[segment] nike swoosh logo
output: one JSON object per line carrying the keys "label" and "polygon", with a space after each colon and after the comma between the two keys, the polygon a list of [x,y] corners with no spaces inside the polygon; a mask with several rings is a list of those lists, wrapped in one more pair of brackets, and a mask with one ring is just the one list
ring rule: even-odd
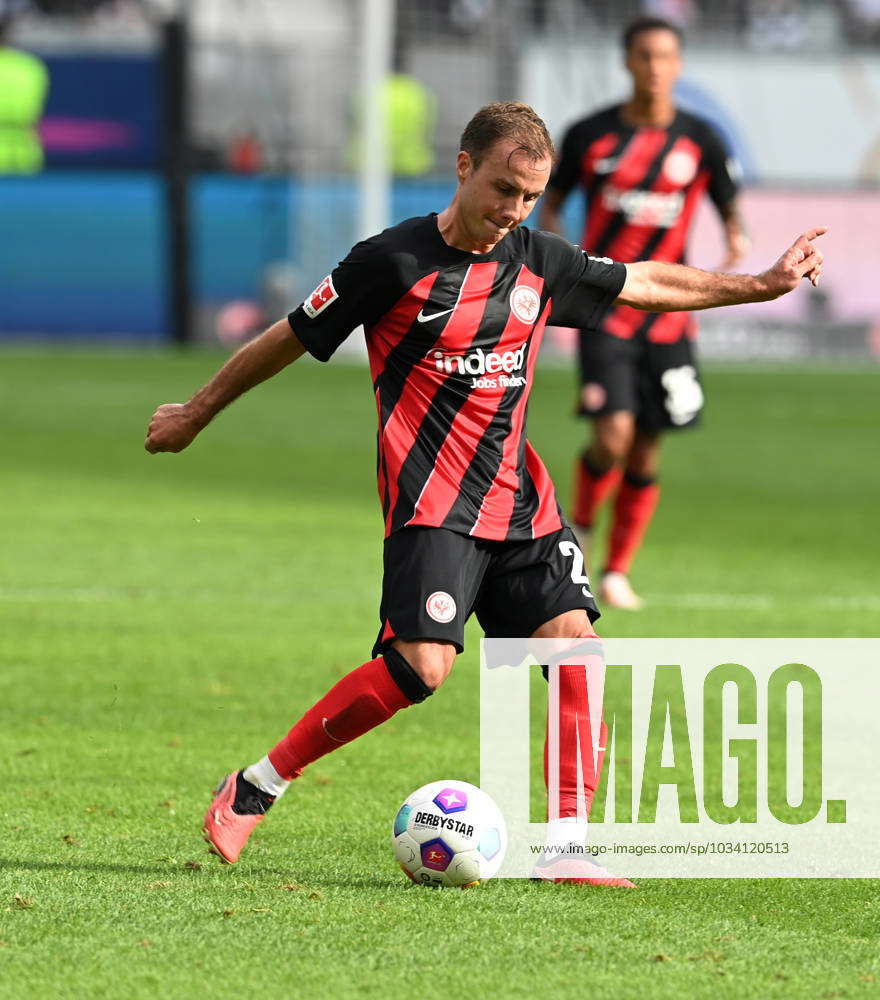
{"label": "nike swoosh logo", "polygon": [[424,323],[442,317],[454,311],[454,307],[444,311],[433,313],[429,315],[424,313],[424,309],[420,311],[417,317],[417,322]]}

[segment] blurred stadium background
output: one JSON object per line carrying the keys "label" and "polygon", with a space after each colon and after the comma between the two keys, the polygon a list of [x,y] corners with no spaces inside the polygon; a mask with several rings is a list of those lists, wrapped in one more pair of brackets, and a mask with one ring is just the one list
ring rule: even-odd
{"label": "blurred stadium background", "polygon": [[[685,71],[678,88],[679,102],[713,119],[743,165],[747,188],[744,205],[754,244],[745,268],[763,269],[800,228],[817,223],[832,227],[825,248],[830,258],[823,287],[770,304],[709,314],[701,322],[704,359],[795,360],[816,357],[869,364],[880,356],[880,297],[874,240],[880,217],[880,1],[867,0],[355,0],[0,0],[0,16],[12,17],[7,44],[39,55],[49,72],[48,94],[39,129],[45,159],[41,170],[0,176],[0,340],[28,336],[59,340],[234,341],[295,305],[361,235],[396,220],[442,207],[451,189],[451,167],[461,128],[474,109],[489,100],[518,98],[536,105],[557,138],[571,120],[627,92],[618,39],[622,24],[638,13],[655,13],[681,23],[687,34]],[[721,261],[720,233],[710,209],[704,207],[692,246],[692,263],[711,268]],[[581,204],[573,197],[566,206],[571,238],[577,239]],[[548,353],[565,353],[569,345],[560,333]]]}

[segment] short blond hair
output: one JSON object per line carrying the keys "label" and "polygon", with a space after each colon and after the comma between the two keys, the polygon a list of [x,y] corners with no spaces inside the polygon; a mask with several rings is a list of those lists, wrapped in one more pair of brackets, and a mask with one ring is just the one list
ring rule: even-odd
{"label": "short blond hair", "polygon": [[552,140],[544,122],[531,106],[518,102],[495,102],[482,107],[470,120],[462,133],[460,148],[468,153],[476,168],[489,150],[500,140],[512,140],[517,143],[517,149],[529,155],[535,160],[554,157],[554,149]]}

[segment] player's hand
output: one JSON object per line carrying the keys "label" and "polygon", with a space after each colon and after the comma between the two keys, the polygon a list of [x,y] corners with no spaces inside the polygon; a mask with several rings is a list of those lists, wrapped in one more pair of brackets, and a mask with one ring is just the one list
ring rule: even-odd
{"label": "player's hand", "polygon": [[186,404],[172,403],[159,405],[150,422],[145,442],[145,448],[149,453],[166,452],[179,452],[186,448],[202,429],[202,425],[193,417]]}
{"label": "player's hand", "polygon": [[730,232],[727,239],[727,252],[721,267],[721,272],[729,272],[734,270],[741,262],[750,248],[751,243],[745,232],[742,231]]}
{"label": "player's hand", "polygon": [[796,288],[802,279],[806,278],[816,287],[819,283],[824,259],[822,254],[812,242],[826,232],[828,227],[817,227],[804,233],[786,250],[775,264],[761,276],[765,282],[771,297],[778,297]]}

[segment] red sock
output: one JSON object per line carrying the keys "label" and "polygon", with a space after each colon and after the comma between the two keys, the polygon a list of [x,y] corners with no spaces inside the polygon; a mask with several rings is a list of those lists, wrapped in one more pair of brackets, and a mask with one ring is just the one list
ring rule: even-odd
{"label": "red sock", "polygon": [[585,455],[580,455],[576,461],[574,476],[574,496],[572,517],[576,525],[587,528],[591,527],[597,511],[619,484],[622,472],[619,466],[613,465],[602,473],[593,467]]}
{"label": "red sock", "polygon": [[[604,720],[600,721],[598,757],[594,763],[586,668],[582,663],[559,666],[559,801],[558,818],[578,817],[578,741],[581,755],[582,792],[588,816],[601,775],[607,742],[607,729]],[[544,781],[549,790],[549,732],[544,743]],[[555,808],[548,801],[548,818],[557,818]]]}
{"label": "red sock", "polygon": [[608,571],[628,573],[633,560],[640,546],[658,504],[660,490],[659,483],[652,481],[635,483],[625,476],[615,501],[613,522],[606,565]]}
{"label": "red sock", "polygon": [[[578,817],[577,795],[577,767],[575,754],[573,752],[562,756],[560,763],[560,799],[559,818]],[[608,736],[607,727],[603,718],[600,723],[599,740],[599,748],[596,767],[588,772],[582,768],[584,779],[583,792],[587,815],[589,816],[594,797],[601,778]],[[546,758],[546,742],[545,744],[545,760]]]}
{"label": "red sock", "polygon": [[271,763],[282,778],[289,780],[298,776],[306,765],[360,736],[389,719],[398,711],[414,703],[402,691],[389,672],[383,655],[362,665],[345,676],[311,707],[282,740],[268,754]]}

